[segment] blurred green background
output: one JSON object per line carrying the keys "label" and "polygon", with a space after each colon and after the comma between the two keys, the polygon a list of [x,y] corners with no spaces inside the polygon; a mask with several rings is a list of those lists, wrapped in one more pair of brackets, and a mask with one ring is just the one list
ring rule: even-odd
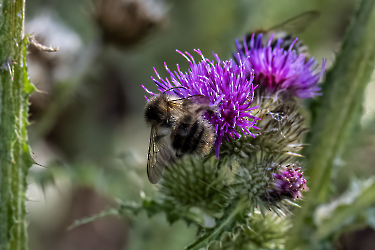
{"label": "blurred green background", "polygon": [[[188,1],[174,0],[165,1],[159,0],[26,0],[26,33],[33,33],[39,42],[46,45],[58,46],[60,51],[52,53],[41,52],[29,46],[28,63],[30,79],[40,91],[31,97],[29,136],[35,164],[31,170],[27,204],[29,224],[30,250],[69,249],[132,249],[182,249],[195,238],[196,228],[187,226],[180,221],[169,227],[162,213],[149,219],[143,212],[138,217],[103,218],[67,231],[74,220],[89,216],[111,207],[119,207],[115,199],[140,201],[141,191],[153,198],[157,189],[147,181],[146,162],[150,130],[143,121],[143,110],[145,103],[143,85],[151,90],[157,90],[150,76],[155,76],[153,66],[165,78],[164,61],[172,71],[178,63],[184,71],[189,64],[175,50],[187,51],[193,54],[193,49],[198,48],[211,60],[213,51],[223,59],[230,58],[235,38],[241,39],[244,34],[258,28],[266,29],[309,10],[318,10],[322,15],[302,33],[296,35],[308,45],[313,56],[320,61],[325,58],[332,64],[357,3],[353,0],[306,0],[302,1],[292,0],[192,0]],[[375,157],[374,101],[375,85],[372,81],[366,93],[361,122],[350,141],[343,158],[337,159],[333,179],[332,192],[338,195],[346,189],[349,181],[355,178],[364,178],[375,174]],[[351,248],[351,236],[354,242],[360,242],[353,233],[343,244],[348,247],[342,249],[367,249],[365,240],[360,241],[364,248],[356,244],[356,248]],[[372,229],[365,229],[370,238],[374,236]]]}

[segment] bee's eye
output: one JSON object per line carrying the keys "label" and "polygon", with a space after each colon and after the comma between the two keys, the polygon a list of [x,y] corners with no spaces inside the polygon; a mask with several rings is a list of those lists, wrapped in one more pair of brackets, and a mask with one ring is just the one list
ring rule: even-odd
{"label": "bee's eye", "polygon": [[162,120],[163,114],[159,108],[151,107],[150,107],[146,110],[145,115],[146,121],[151,123],[156,122],[161,122]]}

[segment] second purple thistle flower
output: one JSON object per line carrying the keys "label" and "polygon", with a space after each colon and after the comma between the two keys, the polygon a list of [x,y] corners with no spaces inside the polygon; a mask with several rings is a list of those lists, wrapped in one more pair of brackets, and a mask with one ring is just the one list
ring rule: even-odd
{"label": "second purple thistle flower", "polygon": [[[202,58],[197,64],[192,55],[187,52],[183,53],[177,50],[177,52],[186,58],[189,64],[189,68],[187,72],[183,72],[177,64],[177,71],[172,72],[164,63],[164,65],[171,79],[162,79],[156,70],[154,69],[158,79],[151,77],[158,87],[160,93],[172,88],[174,94],[182,98],[198,95],[202,95],[210,98],[210,103],[217,111],[213,114],[205,114],[205,118],[215,127],[217,138],[215,144],[215,148],[217,159],[223,138],[229,140],[230,137],[235,138],[240,138],[240,132],[246,135],[253,136],[250,129],[255,128],[256,122],[259,119],[252,114],[252,110],[259,108],[251,106],[254,97],[253,74],[251,73],[246,75],[246,68],[239,55],[236,64],[233,60],[221,61],[219,57],[215,55],[216,61],[211,61],[203,56],[200,50],[195,50]],[[156,95],[145,88],[145,89],[151,96]],[[184,88],[173,88],[179,86]]]}
{"label": "second purple thistle flower", "polygon": [[[292,49],[297,38],[287,51],[280,46],[284,40],[280,39],[276,42],[276,45],[272,45],[273,37],[272,35],[266,47],[262,45],[262,34],[257,35],[253,34],[250,41],[246,42],[245,38],[242,46],[236,39],[237,53],[241,54],[241,59],[245,65],[247,75],[255,73],[254,83],[258,85],[257,91],[261,96],[268,97],[280,94],[287,97],[310,98],[320,94],[318,84],[324,73],[327,60],[323,60],[321,69],[319,72],[317,61],[313,58],[307,59],[303,53],[299,55]],[[235,53],[235,58],[238,56]]]}

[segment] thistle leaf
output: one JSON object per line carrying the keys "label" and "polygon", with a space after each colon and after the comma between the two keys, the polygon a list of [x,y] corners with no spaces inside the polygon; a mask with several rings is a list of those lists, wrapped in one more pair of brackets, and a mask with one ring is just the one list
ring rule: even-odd
{"label": "thistle leaf", "polygon": [[339,198],[328,204],[322,205],[316,210],[315,216],[315,220],[318,225],[318,228],[314,236],[315,239],[321,240],[325,238],[339,230],[342,230],[343,227],[353,222],[356,217],[362,215],[363,211],[367,211],[368,208],[375,203],[375,176],[365,181],[354,181],[351,186],[350,190],[346,192]]}
{"label": "thistle leaf", "polygon": [[[312,125],[312,131],[309,143],[311,144],[306,155],[306,174],[311,181],[310,185],[310,190],[303,205],[304,209],[297,213],[294,219],[294,225],[290,233],[291,237],[287,245],[287,249],[293,249],[298,247],[304,249],[310,238],[307,232],[309,230],[306,221],[312,221],[310,212],[314,210],[317,204],[327,201],[329,188],[331,179],[331,171],[333,163],[339,151],[343,147],[346,138],[357,116],[358,111],[361,104],[364,91],[374,69],[375,63],[375,36],[373,31],[375,27],[375,2],[372,0],[362,0],[360,4],[337,59],[335,65],[327,74],[325,83],[323,85],[323,94],[317,109],[315,122]],[[321,238],[332,230],[327,228],[324,232],[318,233]],[[330,225],[335,227],[338,223],[334,223]]]}

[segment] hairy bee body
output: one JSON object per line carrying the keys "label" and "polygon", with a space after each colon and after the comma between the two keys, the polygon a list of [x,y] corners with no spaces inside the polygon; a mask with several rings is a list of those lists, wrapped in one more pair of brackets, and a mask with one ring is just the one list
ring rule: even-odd
{"label": "hairy bee body", "polygon": [[207,155],[211,150],[213,142],[214,136],[214,130],[211,124],[210,124],[201,116],[197,117],[197,118],[191,115],[185,115],[177,121],[171,134],[171,139],[172,147],[176,152],[177,158],[186,154],[196,154]]}
{"label": "hairy bee body", "polygon": [[165,129],[171,128],[173,123],[175,119],[172,107],[169,103],[175,99],[175,97],[170,96],[163,94],[160,95],[156,97],[154,97],[146,104],[145,111],[145,119],[147,124],[151,126],[157,126],[161,128],[167,128]]}
{"label": "hairy bee body", "polygon": [[195,97],[189,98],[178,98],[177,96],[166,94],[160,94],[150,99],[146,105],[145,110],[145,119],[147,124],[151,126],[150,144],[149,146],[147,168],[148,177],[151,183],[155,184],[161,179],[163,170],[169,163],[173,163],[176,159],[186,155],[207,155],[211,150],[215,141],[215,131],[213,127],[203,116],[203,112],[213,112],[207,101],[204,103],[194,102]]}

